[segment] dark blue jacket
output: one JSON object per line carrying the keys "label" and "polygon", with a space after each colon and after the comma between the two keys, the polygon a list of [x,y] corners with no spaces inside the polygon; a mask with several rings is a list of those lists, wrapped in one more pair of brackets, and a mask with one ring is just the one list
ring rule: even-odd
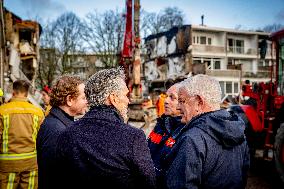
{"label": "dark blue jacket", "polygon": [[155,173],[153,164],[147,144],[145,135],[143,131],[125,124],[115,109],[109,106],[100,106],[92,109],[78,121],[77,121],[60,136],[58,143],[57,156],[60,160],[60,164],[59,168],[64,176],[62,179],[65,188],[100,188],[105,188],[128,189],[137,188],[150,189],[155,187]]}
{"label": "dark blue jacket", "polygon": [[69,115],[59,108],[53,107],[48,115],[45,119],[40,128],[37,137],[37,150],[38,172],[39,177],[38,182],[39,188],[42,189],[46,188],[49,189],[55,188],[55,185],[57,185],[56,177],[57,171],[56,159],[55,155],[57,142],[59,134],[63,132],[67,127],[73,123],[74,118]]}
{"label": "dark blue jacket", "polygon": [[163,160],[169,152],[173,146],[176,138],[182,127],[183,128],[184,124],[181,123],[181,116],[175,117],[163,115],[161,117],[157,119],[157,121],[156,125],[153,130],[150,134],[148,138],[148,147],[149,147],[154,164],[157,178],[158,185],[160,186],[163,179],[164,174],[163,171],[163,167],[161,167],[161,160]]}
{"label": "dark blue jacket", "polygon": [[173,189],[187,188],[190,189],[202,188],[211,189],[244,189],[246,184],[247,174],[249,166],[249,152],[244,133],[245,126],[243,121],[238,116],[231,112],[224,110],[218,110],[220,111],[211,112],[203,114],[192,119],[181,131],[179,135],[176,139],[176,143],[164,162],[166,167],[168,167],[167,174],[167,184],[168,188]]}

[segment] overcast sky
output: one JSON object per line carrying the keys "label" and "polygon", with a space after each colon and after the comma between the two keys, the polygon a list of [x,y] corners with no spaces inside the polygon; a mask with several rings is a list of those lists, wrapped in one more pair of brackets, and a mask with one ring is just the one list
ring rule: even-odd
{"label": "overcast sky", "polygon": [[[209,26],[215,27],[234,28],[238,25],[242,25],[242,28],[247,29],[256,29],[263,28],[264,26],[276,23],[284,25],[284,0],[140,0],[141,6],[145,11],[152,12],[158,12],[166,7],[175,6],[181,9],[185,14],[185,24],[201,24],[201,15],[205,14],[205,24]],[[65,11],[72,11],[80,17],[84,17],[89,12],[96,10],[100,12],[111,9],[113,10],[117,8],[122,11],[125,6],[125,0],[4,0],[4,6],[17,15],[24,19],[36,19],[40,21],[50,20],[54,19]]]}

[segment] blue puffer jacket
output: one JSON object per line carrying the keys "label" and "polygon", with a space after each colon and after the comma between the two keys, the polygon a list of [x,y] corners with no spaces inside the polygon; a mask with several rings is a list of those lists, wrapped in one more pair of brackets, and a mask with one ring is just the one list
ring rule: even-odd
{"label": "blue puffer jacket", "polygon": [[220,111],[211,112],[203,114],[192,119],[181,131],[176,139],[176,143],[163,163],[166,168],[167,166],[167,187],[171,189],[178,189],[183,188],[194,189],[198,188],[215,189],[244,189],[246,184],[247,173],[249,166],[249,151],[245,137],[244,131],[245,127],[244,123],[238,116],[231,112],[224,110],[218,110]]}

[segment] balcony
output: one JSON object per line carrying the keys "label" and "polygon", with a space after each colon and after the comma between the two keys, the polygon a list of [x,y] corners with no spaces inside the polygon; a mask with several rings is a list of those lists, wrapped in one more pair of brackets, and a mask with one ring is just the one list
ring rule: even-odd
{"label": "balcony", "polygon": [[244,51],[244,47],[234,46],[229,46],[228,52],[230,53],[239,54],[245,54]]}
{"label": "balcony", "polygon": [[214,53],[225,53],[225,48],[220,46],[203,45],[192,45],[193,49],[191,50],[194,52],[199,52]]}
{"label": "balcony", "polygon": [[257,57],[257,50],[256,48],[252,48],[246,49],[242,46],[230,46],[227,48],[228,56],[230,56],[242,58],[252,58],[256,59]]}
{"label": "balcony", "polygon": [[206,74],[210,76],[226,77],[228,77],[239,78],[240,76],[240,70],[206,70]]}
{"label": "balcony", "polygon": [[251,78],[269,78],[270,76],[270,71],[261,71],[259,70],[256,74],[251,72],[245,71],[242,72],[242,77]]}
{"label": "balcony", "polygon": [[241,78],[239,77],[246,78],[269,78],[270,76],[270,71],[268,71],[262,70],[257,72],[256,74],[252,72],[247,71],[243,71],[241,76],[241,71],[239,70],[206,70],[206,74],[210,76],[224,77],[235,78]]}
{"label": "balcony", "polygon": [[256,55],[257,54],[257,50],[252,48],[249,48],[246,52],[246,54],[251,55]]}

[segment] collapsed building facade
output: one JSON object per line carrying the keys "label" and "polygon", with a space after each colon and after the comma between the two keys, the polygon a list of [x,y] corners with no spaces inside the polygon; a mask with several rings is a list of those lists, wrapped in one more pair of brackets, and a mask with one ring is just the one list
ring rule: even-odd
{"label": "collapsed building facade", "polygon": [[180,76],[187,75],[191,70],[189,59],[189,55],[188,49],[191,43],[190,32],[190,26],[186,25],[181,27],[175,27],[168,31],[149,36],[145,38],[145,44],[146,50],[144,58],[143,68],[144,72],[145,83],[148,84],[149,92],[155,88],[163,88],[163,83],[166,79],[171,78],[176,78]]}
{"label": "collapsed building facade", "polygon": [[39,59],[39,40],[41,31],[41,27],[36,21],[23,20],[11,12],[4,8],[2,3],[0,12],[1,26],[1,76],[0,81],[1,87],[4,91],[5,97],[8,98],[11,96],[12,88],[12,82],[18,79],[25,79],[30,83],[29,100],[37,106],[40,98],[40,94],[35,88],[35,79],[37,75],[37,71]]}
{"label": "collapsed building facade", "polygon": [[[213,76],[220,82],[224,99],[228,96],[235,96],[239,95],[242,83],[246,80],[253,82],[269,81],[269,75],[270,67],[275,59],[275,53],[271,49],[271,43],[268,39],[270,33],[250,31],[243,31],[230,29],[210,27],[203,25],[186,25],[181,27],[175,27],[168,31],[149,36],[145,40],[146,49],[147,55],[143,66],[145,79],[150,90],[155,90],[154,87],[163,89],[163,83],[169,78],[185,77],[201,73]],[[261,46],[265,45],[266,56],[261,55]]]}

